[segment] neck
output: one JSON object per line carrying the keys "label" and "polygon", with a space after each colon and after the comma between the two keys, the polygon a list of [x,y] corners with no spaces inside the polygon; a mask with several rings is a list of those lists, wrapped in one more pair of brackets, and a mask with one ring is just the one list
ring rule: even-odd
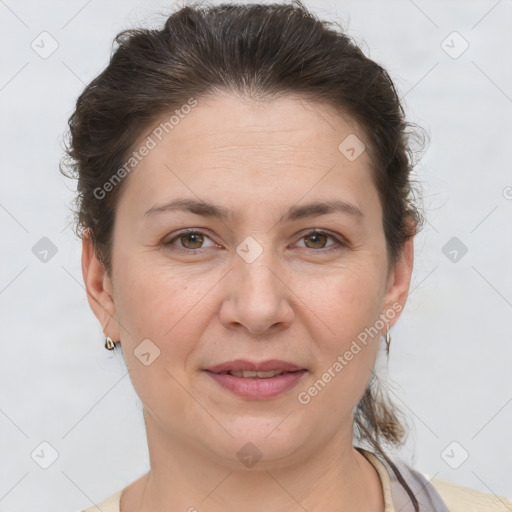
{"label": "neck", "polygon": [[176,441],[163,431],[150,415],[145,414],[151,470],[125,489],[121,497],[121,512],[162,512],[172,510],[222,512],[241,509],[245,512],[259,512],[263,509],[277,512],[302,511],[314,512],[328,510],[339,512],[383,512],[384,506],[381,482],[376,469],[352,445],[352,425],[323,445],[317,447],[308,455],[302,454],[269,463],[258,462],[250,468],[240,469],[211,455],[202,447],[188,445],[182,440]]}

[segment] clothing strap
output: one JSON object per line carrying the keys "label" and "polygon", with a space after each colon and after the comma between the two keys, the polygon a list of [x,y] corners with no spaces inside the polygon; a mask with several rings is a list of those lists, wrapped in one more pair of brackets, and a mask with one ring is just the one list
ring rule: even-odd
{"label": "clothing strap", "polygon": [[[449,512],[447,506],[433,485],[423,474],[409,466],[401,460],[393,460],[393,462],[402,475],[417,499],[420,507],[420,512]],[[386,468],[390,477],[391,493],[396,512],[414,512],[414,507],[409,496],[399,481],[390,465],[383,459],[379,458]]]}

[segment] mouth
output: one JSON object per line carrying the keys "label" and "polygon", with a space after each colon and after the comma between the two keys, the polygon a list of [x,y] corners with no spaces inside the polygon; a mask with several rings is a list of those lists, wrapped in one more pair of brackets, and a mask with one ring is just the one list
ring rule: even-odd
{"label": "mouth", "polygon": [[[239,371],[229,371],[217,373],[217,375],[231,375],[236,377],[247,378],[252,378],[265,379],[272,378],[276,376],[291,373],[295,373],[295,371],[291,372],[280,370],[272,370],[264,372],[260,371],[241,370]],[[301,370],[295,370],[298,371],[303,371]]]}
{"label": "mouth", "polygon": [[[223,362],[205,369],[208,371],[219,374],[226,373],[235,374],[238,372],[245,372],[248,377],[256,377],[258,373],[263,374],[271,372],[276,372],[280,373],[300,371],[306,369],[291,362],[275,359],[258,362],[240,359]],[[249,375],[249,372],[253,372],[253,375]],[[239,377],[243,375],[235,375]]]}
{"label": "mouth", "polygon": [[269,399],[278,396],[295,387],[307,370],[293,363],[277,360],[270,360],[258,363],[244,360],[236,360],[217,365],[204,370],[206,374],[224,389],[242,398],[253,400]]}

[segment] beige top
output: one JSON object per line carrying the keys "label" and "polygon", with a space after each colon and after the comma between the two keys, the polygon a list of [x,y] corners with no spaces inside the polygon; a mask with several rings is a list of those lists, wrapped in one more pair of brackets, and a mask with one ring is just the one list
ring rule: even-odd
{"label": "beige top", "polygon": [[[427,478],[432,483],[444,502],[450,512],[512,512],[512,499],[500,496],[485,493],[444,480],[435,478],[433,479]],[[385,505],[384,512],[399,512],[395,507],[392,501],[390,478],[386,468],[380,460],[372,453],[361,448],[360,451],[369,461],[374,466],[378,473],[381,481]],[[112,495],[104,501],[79,512],[97,512],[98,508],[103,512],[120,512],[120,499],[124,488]]]}

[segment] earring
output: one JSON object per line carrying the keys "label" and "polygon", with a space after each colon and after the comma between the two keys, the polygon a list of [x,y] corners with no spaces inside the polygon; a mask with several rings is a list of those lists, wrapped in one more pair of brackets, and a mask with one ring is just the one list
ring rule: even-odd
{"label": "earring", "polygon": [[387,327],[386,330],[386,335],[385,339],[386,345],[386,351],[388,358],[389,356],[389,351],[391,340],[390,332],[389,327],[389,323],[386,322]]}
{"label": "earring", "polygon": [[115,342],[109,337],[107,337],[105,341],[105,348],[108,350],[113,350],[115,347]]}

